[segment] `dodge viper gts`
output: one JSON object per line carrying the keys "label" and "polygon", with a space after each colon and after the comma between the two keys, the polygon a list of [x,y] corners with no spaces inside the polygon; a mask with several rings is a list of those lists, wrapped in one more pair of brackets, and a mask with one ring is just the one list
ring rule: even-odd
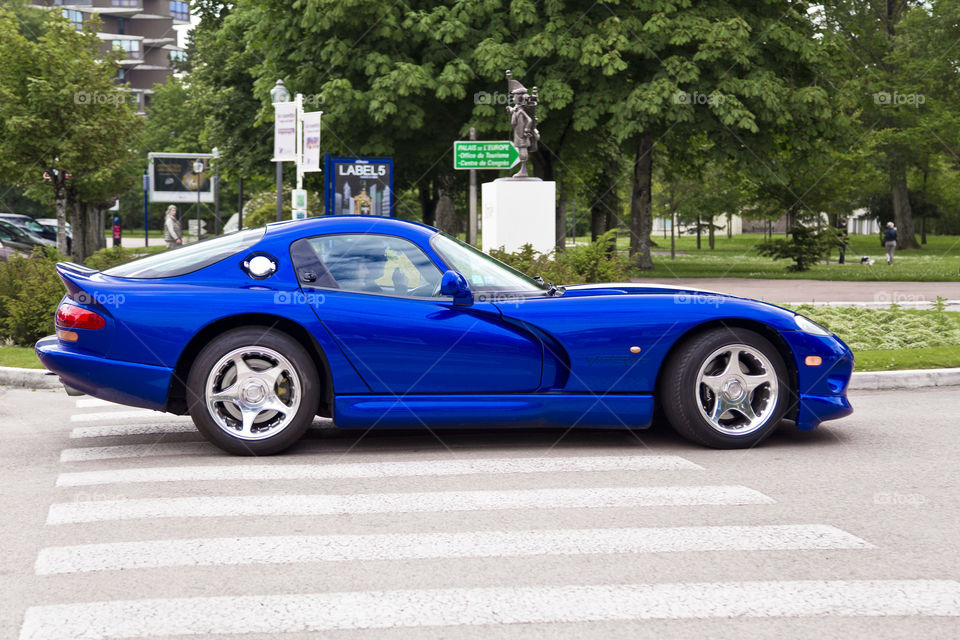
{"label": "dodge viper gts", "polygon": [[680,287],[632,283],[559,287],[523,274],[448,235],[424,225],[391,218],[338,216],[268,224],[126,263],[101,272],[68,262],[56,267],[67,291],[56,313],[56,334],[37,342],[39,360],[72,390],[122,404],[191,416],[201,434],[228,453],[265,456],[293,445],[317,416],[328,416],[342,429],[544,426],[642,429],[660,415],[687,440],[719,449],[756,446],[786,418],[803,430],[852,412],[845,393],[853,368],[853,354],[836,335],[801,315],[758,301]]}

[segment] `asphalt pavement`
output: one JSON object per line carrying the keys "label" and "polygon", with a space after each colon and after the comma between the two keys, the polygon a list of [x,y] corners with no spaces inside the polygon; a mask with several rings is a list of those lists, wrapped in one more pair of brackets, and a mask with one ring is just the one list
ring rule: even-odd
{"label": "asphalt pavement", "polygon": [[952,638],[960,628],[960,592],[958,423],[960,387],[904,392],[853,392],[854,415],[811,432],[798,432],[788,422],[762,446],[750,451],[714,451],[690,445],[663,427],[641,432],[534,430],[344,433],[319,420],[302,443],[285,455],[259,459],[230,457],[203,442],[187,420],[48,391],[0,389],[6,445],[0,452],[3,473],[0,637],[28,639],[225,637],[243,632],[253,637],[324,638],[639,638],[687,637]]}

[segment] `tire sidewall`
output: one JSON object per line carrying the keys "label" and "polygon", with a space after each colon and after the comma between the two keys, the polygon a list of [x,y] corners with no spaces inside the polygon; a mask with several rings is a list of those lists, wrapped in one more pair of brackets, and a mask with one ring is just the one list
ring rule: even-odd
{"label": "tire sidewall", "polygon": [[[204,437],[219,448],[236,455],[259,456],[274,454],[290,447],[302,437],[312,423],[319,401],[318,375],[314,362],[301,344],[286,334],[273,329],[251,326],[231,330],[217,337],[201,350],[191,367],[187,382],[187,400],[188,410],[197,428]],[[230,435],[217,424],[209,412],[205,397],[207,380],[211,370],[224,355],[235,349],[243,347],[261,347],[273,349],[289,360],[300,380],[301,403],[292,421],[276,435],[260,440],[244,440]]]}

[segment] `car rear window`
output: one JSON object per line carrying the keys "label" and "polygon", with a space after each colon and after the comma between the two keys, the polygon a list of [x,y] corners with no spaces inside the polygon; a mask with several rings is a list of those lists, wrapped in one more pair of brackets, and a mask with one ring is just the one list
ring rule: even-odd
{"label": "car rear window", "polygon": [[109,276],[136,279],[151,279],[181,276],[201,269],[248,249],[258,243],[264,236],[266,227],[259,227],[229,234],[136,260],[110,268],[102,273]]}

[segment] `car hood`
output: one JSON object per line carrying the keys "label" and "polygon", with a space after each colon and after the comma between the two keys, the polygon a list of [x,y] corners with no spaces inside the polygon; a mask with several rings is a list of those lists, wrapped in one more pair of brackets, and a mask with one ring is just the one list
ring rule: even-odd
{"label": "car hood", "polygon": [[737,296],[699,288],[687,286],[652,283],[600,283],[566,286],[564,295],[572,297],[610,295],[647,294],[667,295],[683,293],[710,296],[719,296],[729,298],[737,298]]}

